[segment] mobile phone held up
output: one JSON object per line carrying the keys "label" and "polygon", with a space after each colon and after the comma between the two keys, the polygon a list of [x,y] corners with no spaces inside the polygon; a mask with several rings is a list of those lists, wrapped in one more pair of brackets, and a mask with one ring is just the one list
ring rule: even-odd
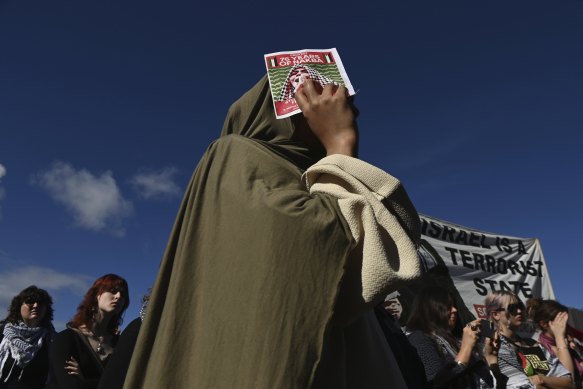
{"label": "mobile phone held up", "polygon": [[480,322],[479,326],[480,330],[480,337],[484,337],[493,338],[494,334],[494,329],[493,324],[491,321],[484,319],[483,318]]}

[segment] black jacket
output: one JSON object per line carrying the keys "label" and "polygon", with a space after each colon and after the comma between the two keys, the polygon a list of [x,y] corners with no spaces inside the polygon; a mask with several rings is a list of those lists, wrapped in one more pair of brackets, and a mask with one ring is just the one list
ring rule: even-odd
{"label": "black jacket", "polygon": [[[1,374],[0,385],[0,389],[40,389],[44,388],[46,383],[49,369],[49,346],[50,340],[45,339],[41,348],[36,354],[30,363],[22,369],[17,366],[13,366],[15,362],[13,358],[9,355]],[[3,340],[4,322],[0,326],[0,342]],[[8,382],[4,381],[9,374]]]}
{"label": "black jacket", "polygon": [[[67,328],[56,335],[52,345],[50,354],[51,360],[51,380],[52,384],[51,389],[95,389],[103,372],[107,359],[103,363],[92,348],[85,337],[79,334],[74,330]],[[66,362],[70,357],[74,357],[79,364],[83,377],[83,379],[76,375],[69,375],[65,369]],[[116,337],[113,344],[117,341],[118,337]]]}
{"label": "black jacket", "polygon": [[129,323],[121,335],[117,344],[109,360],[98,385],[97,389],[122,389],[136,343],[142,321],[139,317]]}

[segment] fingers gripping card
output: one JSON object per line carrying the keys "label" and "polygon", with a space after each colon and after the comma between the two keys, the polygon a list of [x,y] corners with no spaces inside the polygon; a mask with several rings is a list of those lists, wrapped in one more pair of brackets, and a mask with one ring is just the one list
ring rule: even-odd
{"label": "fingers gripping card", "polygon": [[352,97],[355,93],[336,49],[332,48],[325,50],[310,49],[295,51],[277,52],[264,55],[273,102],[277,118],[285,118],[301,112],[294,97],[295,93],[307,77],[323,86],[327,84],[332,84],[344,86]]}

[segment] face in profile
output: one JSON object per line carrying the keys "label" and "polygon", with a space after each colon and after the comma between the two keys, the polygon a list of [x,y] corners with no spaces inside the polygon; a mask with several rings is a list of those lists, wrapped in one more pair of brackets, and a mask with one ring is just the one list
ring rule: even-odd
{"label": "face in profile", "polygon": [[457,320],[457,312],[458,312],[455,306],[451,306],[448,311],[448,324],[450,329],[456,328],[455,327]]}
{"label": "face in profile", "polygon": [[510,327],[518,327],[522,324],[524,319],[523,315],[525,314],[526,310],[525,305],[519,300],[514,300],[506,306],[504,310],[506,314],[506,319]]}
{"label": "face in profile", "polygon": [[98,304],[99,309],[104,312],[111,313],[119,313],[123,309],[125,301],[125,297],[122,290],[114,287],[114,288],[104,290],[97,298]]}
{"label": "face in profile", "polygon": [[308,71],[303,67],[299,67],[295,69],[294,69],[290,75],[289,77],[290,85],[292,86],[294,93],[298,89],[301,84],[305,81],[305,79],[310,77],[310,75]]}

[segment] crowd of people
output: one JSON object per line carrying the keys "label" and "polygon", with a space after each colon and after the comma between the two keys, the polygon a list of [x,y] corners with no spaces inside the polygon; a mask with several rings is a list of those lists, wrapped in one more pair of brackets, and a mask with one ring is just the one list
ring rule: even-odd
{"label": "crowd of people", "polygon": [[[85,295],[65,330],[55,333],[51,295],[32,285],[14,297],[0,329],[0,389],[116,389],[170,388],[241,389],[327,388],[340,389],[464,389],[487,388],[530,389],[577,388],[582,374],[581,342],[567,324],[567,308],[552,300],[529,300],[526,306],[514,292],[493,292],[485,298],[487,317],[461,324],[452,291],[435,285],[418,289],[410,310],[404,313],[397,290],[420,278],[422,271],[417,252],[420,239],[419,217],[400,182],[387,173],[358,159],[357,111],[342,85],[319,85],[308,78],[292,92],[303,114],[277,121],[266,76],[230,108],[220,138],[208,148],[191,179],[151,293],[146,297],[141,314],[119,333],[123,315],[130,302],[127,281],[112,273],[97,279]],[[528,319],[538,327],[537,336],[526,336],[519,331]]]}
{"label": "crowd of people", "polygon": [[[118,345],[123,314],[129,305],[129,294],[127,282],[120,276],[113,274],[106,274],[96,280],[86,293],[66,329],[57,333],[52,325],[53,313],[53,301],[48,292],[33,285],[26,288],[12,299],[8,315],[0,324],[0,388],[4,389],[65,388],[98,388],[111,356]],[[120,384],[114,387],[123,387],[123,379]]]}
{"label": "crowd of people", "polygon": [[[484,299],[488,318],[474,320],[463,326],[459,321],[454,297],[445,287],[429,286],[421,289],[415,297],[409,315],[404,315],[398,292],[390,293],[374,310],[408,389],[475,389],[479,388],[540,389],[580,388],[583,369],[583,342],[574,335],[578,332],[567,324],[568,309],[555,300],[529,299],[525,304],[512,292],[492,292]],[[13,298],[6,317],[0,324],[0,389],[51,389],[62,388],[107,389],[122,388],[150,296],[144,296],[140,313],[120,334],[121,318],[129,304],[128,285],[124,279],[114,274],[108,274],[97,279],[87,292],[66,329],[56,334],[52,324],[53,312],[52,299],[48,292],[35,286],[29,286]],[[527,320],[539,329],[531,336],[520,335],[522,326]]]}
{"label": "crowd of people", "polygon": [[[453,295],[445,288],[430,286],[421,290],[416,296],[404,329],[409,341],[415,348],[423,364],[426,378],[432,388],[503,388],[520,389],[543,388],[578,388],[581,384],[581,343],[567,343],[567,335],[578,332],[567,325],[568,309],[553,300],[531,299],[527,301],[528,309],[516,294],[508,291],[496,291],[487,295],[484,302],[487,317],[471,321],[462,327],[458,321],[456,304]],[[529,321],[540,329],[533,334],[523,335],[520,331],[531,326],[522,326]],[[552,311],[549,306],[556,307]]]}

